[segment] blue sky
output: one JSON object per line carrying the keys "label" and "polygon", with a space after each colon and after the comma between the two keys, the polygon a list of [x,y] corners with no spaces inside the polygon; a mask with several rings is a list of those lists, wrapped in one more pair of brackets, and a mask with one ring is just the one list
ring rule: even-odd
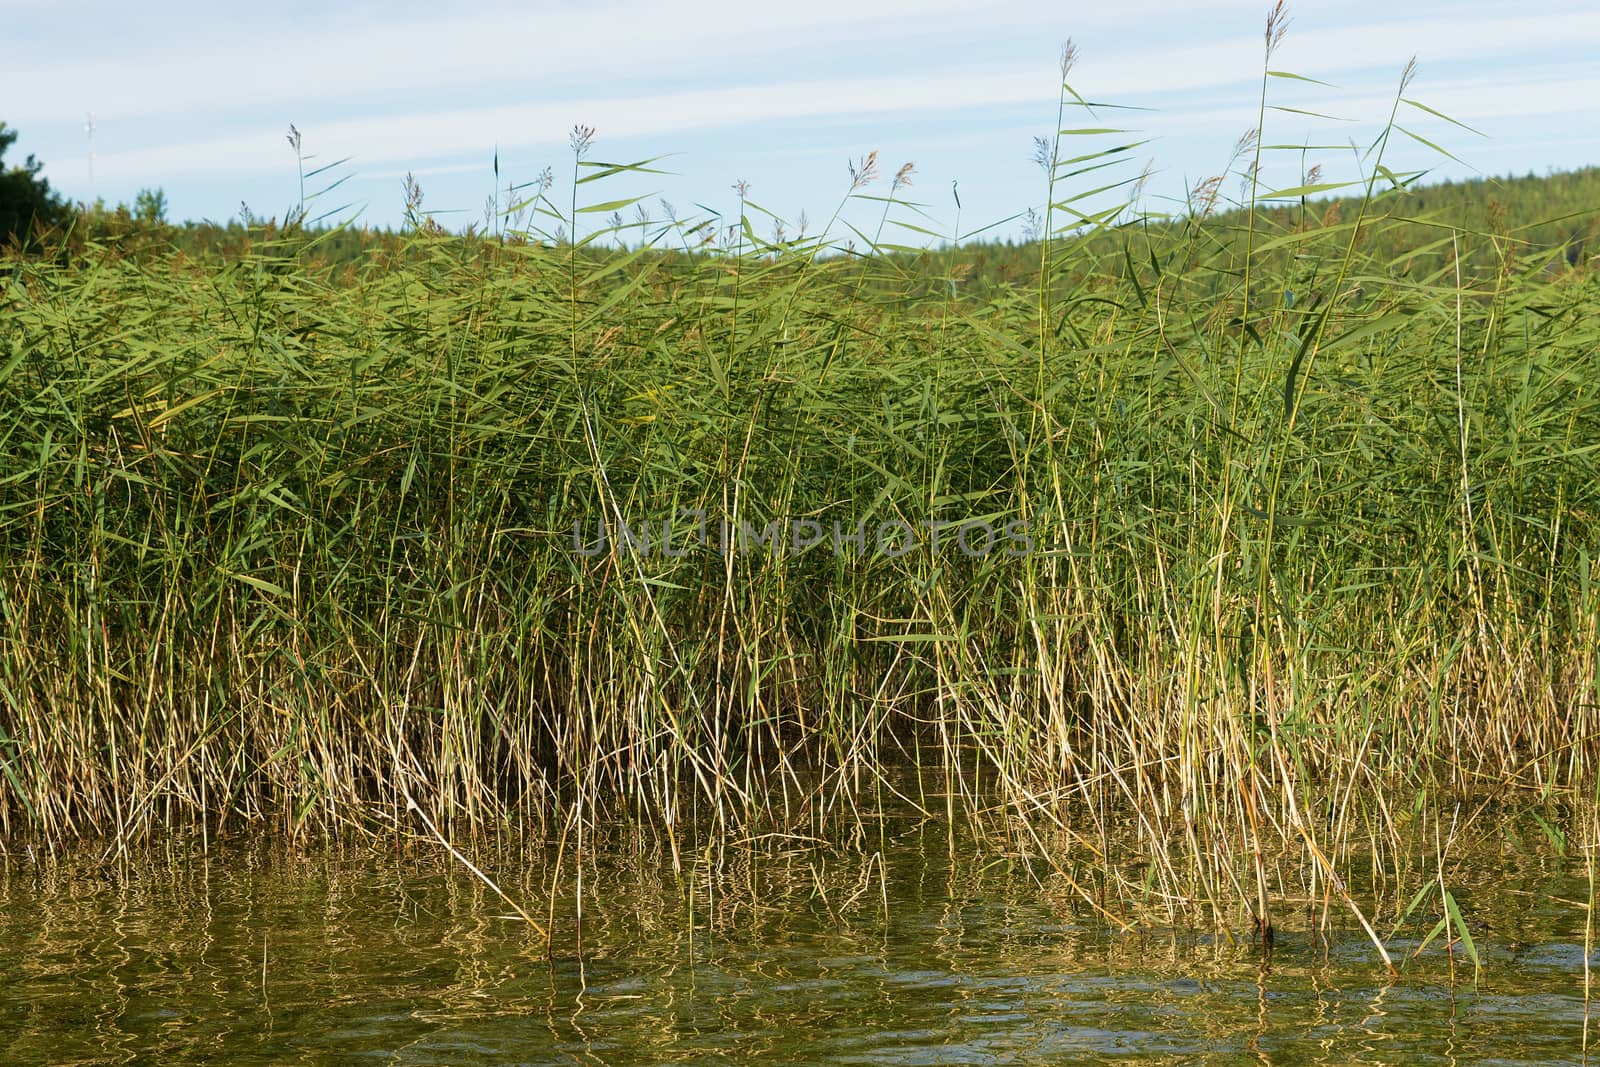
{"label": "blue sky", "polygon": [[[403,217],[402,175],[414,172],[440,221],[455,228],[483,218],[498,150],[501,182],[532,181],[545,166],[570,175],[569,129],[579,121],[598,129],[591,158],[623,161],[663,155],[667,175],[618,179],[593,194],[599,200],[651,193],[681,206],[736,211],[735,181],[747,180],[752,200],[786,218],[826,219],[848,187],[847,161],[876,148],[885,173],[914,161],[913,196],[927,206],[921,225],[946,233],[957,218],[951,183],[959,183],[963,232],[1044,202],[1043,174],[1031,160],[1034,139],[1054,129],[1060,43],[1071,36],[1082,54],[1069,82],[1091,99],[1155,109],[1073,117],[1068,124],[1125,126],[1150,139],[1133,166],[1154,166],[1144,192],[1155,207],[1226,167],[1238,135],[1255,125],[1262,70],[1263,0],[981,3],[970,0],[811,0],[798,6],[707,0],[671,5],[644,0],[480,6],[458,15],[442,5],[405,3],[218,5],[0,0],[9,60],[0,71],[0,118],[20,131],[19,153],[37,153],[53,185],[74,199],[130,200],[140,187],[163,187],[173,217],[228,219],[246,202],[256,214],[281,216],[299,198],[295,157],[283,134],[294,122],[313,166],[348,156],[347,181],[322,207],[353,202],[367,223],[391,225]],[[1455,163],[1404,137],[1385,160],[1394,170],[1431,168],[1437,176],[1542,172],[1600,162],[1600,5],[1554,0],[1518,4],[1301,0],[1272,66],[1332,83],[1333,88],[1273,78],[1271,103],[1336,116],[1336,120],[1269,111],[1265,142],[1365,146],[1387,116],[1402,69],[1414,53],[1421,66],[1407,95],[1481,130],[1481,137],[1407,107],[1405,126],[1461,157]],[[1357,177],[1356,155],[1346,146],[1270,155],[1267,183],[1294,186],[1304,165],[1320,161],[1329,180]],[[92,175],[84,118],[94,114]]]}

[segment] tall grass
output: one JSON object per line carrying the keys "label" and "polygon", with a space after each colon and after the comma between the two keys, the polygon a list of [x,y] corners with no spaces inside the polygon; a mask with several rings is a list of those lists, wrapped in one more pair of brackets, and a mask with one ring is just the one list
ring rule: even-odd
{"label": "tall grass", "polygon": [[[457,836],[510,824],[559,838],[611,817],[643,820],[679,852],[685,828],[831,833],[885,802],[958,816],[1002,808],[1073,834],[1084,861],[1116,880],[1112,850],[1141,849],[1159,902],[1249,912],[1267,929],[1284,856],[1337,903],[1359,855],[1382,868],[1449,814],[1440,797],[1477,790],[1592,799],[1600,708],[1600,487],[1600,278],[1506,235],[1437,225],[1437,239],[1394,261],[1367,251],[1388,226],[1411,225],[1407,176],[1376,145],[1359,172],[1360,212],[1325,218],[1308,198],[1334,185],[1252,191],[1245,206],[1299,201],[1303,210],[1211,214],[1220,181],[1202,185],[1188,213],[1161,219],[1131,203],[1126,132],[1103,131],[1105,110],[1063,86],[1061,131],[1043,154],[1050,190],[1037,276],[980,304],[963,296],[969,245],[916,254],[857,231],[762,241],[751,204],[727,235],[700,218],[618,229],[595,221],[633,205],[587,192],[646,165],[595,162],[591,131],[574,132],[574,198],[558,206],[541,181],[498,238],[464,240],[420,224],[405,249],[346,278],[314,267],[314,233],[289,227],[223,267],[91,245],[80,262],[7,261],[0,324],[0,834],[135,839],[175,824],[270,820],[298,833],[436,824]],[[1032,551],[964,552],[953,534],[903,550],[898,526],[1027,523]],[[692,512],[731,526],[738,551],[697,544],[670,556],[637,535]],[[916,228],[907,170],[884,186],[864,159],[841,193]],[[800,553],[783,544],[795,519],[816,522],[824,543]],[[778,520],[779,541],[739,542]]]}

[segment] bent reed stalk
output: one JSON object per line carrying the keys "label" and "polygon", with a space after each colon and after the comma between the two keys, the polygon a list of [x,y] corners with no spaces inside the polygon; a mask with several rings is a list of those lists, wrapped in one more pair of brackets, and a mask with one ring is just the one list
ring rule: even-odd
{"label": "bent reed stalk", "polygon": [[[314,265],[315,234],[291,226],[222,266],[91,245],[78,263],[6,262],[0,337],[0,833],[16,838],[142,837],[175,824],[273,820],[294,832],[411,825],[411,811],[456,836],[513,824],[548,837],[616,816],[639,819],[678,845],[691,822],[724,836],[804,829],[825,838],[890,802],[957,816],[1003,806],[1030,827],[1070,830],[1089,868],[1166,907],[1246,908],[1266,928],[1276,857],[1296,858],[1314,895],[1344,897],[1358,857],[1383,867],[1450,818],[1443,797],[1480,791],[1591,802],[1600,724],[1600,595],[1593,568],[1600,511],[1600,281],[1553,250],[1409,216],[1407,178],[1370,159],[1353,219],[1306,204],[1325,185],[1251,195],[1247,211],[1215,214],[1216,181],[1173,219],[1112,203],[1127,135],[1068,121],[1045,156],[1051,198],[1036,273],[974,300],[963,286],[982,244],[922,252],[871,242],[845,255],[829,233],[763,242],[747,214],[723,234],[707,219],[581,229],[630,203],[583,203],[583,183],[649,169],[588,161],[593,131],[574,136],[575,196],[558,208],[540,184],[527,207],[562,230],[462,239],[419,224],[404,247],[343,279]],[[1028,530],[1027,551],[890,538],[966,522]],[[735,541],[659,545],[660,522],[693,514]],[[890,224],[915,219],[903,169],[881,207]],[[1388,257],[1381,235],[1401,227],[1433,238]],[[1114,872],[1130,850],[1150,864],[1143,888]],[[869,196],[873,158],[852,169],[848,198]],[[795,552],[794,523],[828,533]],[[1067,88],[1062,113],[1090,107]]]}

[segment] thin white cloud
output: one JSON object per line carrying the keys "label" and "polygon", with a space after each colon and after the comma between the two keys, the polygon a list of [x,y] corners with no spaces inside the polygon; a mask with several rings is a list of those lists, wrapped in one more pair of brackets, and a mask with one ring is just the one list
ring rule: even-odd
{"label": "thin white cloud", "polygon": [[[561,144],[574,119],[596,126],[604,138],[665,136],[684,131],[810,118],[954,110],[1011,104],[1038,104],[1045,113],[1053,102],[1051,71],[988,72],[955,80],[941,77],[893,78],[769,85],[644,97],[627,97],[348,120],[308,130],[308,146],[319,150],[321,161],[348,155],[360,166],[382,163],[408,164],[485,153],[491,148]],[[95,166],[110,180],[161,181],[172,175],[282,172],[292,161],[280,130],[98,156]],[[1412,94],[1472,125],[1528,115],[1595,113],[1600,95],[1600,77],[1569,77],[1487,85],[1460,81],[1418,86]],[[1253,108],[1236,105],[1195,110],[1180,108],[1139,115],[1133,124],[1152,135],[1175,134],[1203,126],[1234,130],[1254,122]],[[1358,119],[1366,128],[1386,118],[1393,95],[1340,93],[1294,103]],[[1352,128],[1273,114],[1267,140],[1280,140],[1287,132],[1322,131],[1334,142],[1350,135]],[[1438,121],[1412,110],[1405,118],[1412,126]],[[82,165],[83,160],[62,160],[63,169]]]}
{"label": "thin white cloud", "polygon": [[[988,0],[816,0],[790,5],[731,0],[702,0],[687,8],[650,0],[624,0],[597,6],[454,12],[447,18],[325,23],[316,31],[260,36],[182,27],[156,44],[132,40],[108,55],[12,59],[0,71],[0,92],[12,121],[78,120],[90,109],[106,121],[152,115],[210,113],[456,88],[516,87],[519,96],[536,86],[601,88],[666,75],[701,79],[729,59],[767,57],[792,77],[836,64],[829,54],[842,42],[880,44],[886,63],[909,67],[906,40],[961,42],[977,30],[1039,26],[1053,36],[1066,21],[1075,32],[1122,25],[1128,17],[1156,18],[1165,4],[1150,0],[1073,11],[1042,0],[1014,4]],[[1260,0],[1190,0],[1191,16],[1255,10]]]}
{"label": "thin white cloud", "polygon": [[1524,10],[1486,17],[1443,16],[1427,18],[1391,19],[1297,34],[1292,27],[1273,66],[1311,74],[1386,65],[1398,69],[1414,55],[1425,63],[1480,58],[1502,59],[1527,49],[1548,55],[1552,50],[1592,48],[1600,43],[1600,8],[1535,15]]}
{"label": "thin white cloud", "polygon": [[[1054,81],[1047,66],[1044,70],[995,72],[959,79],[928,77],[822,81],[683,92],[671,94],[516,105],[347,120],[306,129],[308,148],[316,147],[324,158],[349,155],[363,164],[448,158],[500,148],[562,143],[575,120],[597,127],[603,138],[664,135],[690,130],[806,118],[933,110],[1052,100]],[[120,176],[281,171],[289,158],[281,130],[259,131],[245,135],[96,156],[96,168],[111,180]],[[64,170],[82,161],[62,160]]]}
{"label": "thin white cloud", "polygon": [[[626,69],[635,79],[728,47],[780,53],[803,33],[847,35],[857,44],[877,33],[893,35],[913,7],[944,33],[968,19],[1039,19],[1038,6],[1016,5],[985,11],[960,0],[936,0],[932,17],[922,0],[894,0],[878,5],[822,0],[792,8],[714,0],[704,17],[663,19],[657,7],[628,0],[621,6],[520,15],[471,16],[448,23],[404,23],[363,36],[356,50],[345,35],[298,42],[299,53],[278,40],[254,41],[184,59],[120,61],[109,66],[48,64],[0,72],[0,93],[20,102],[39,101],[81,123],[83,110],[49,90],[68,71],[106,92],[140,72],[115,95],[126,113],[213,109],[305,99],[321,101],[315,112],[350,115],[342,90],[403,89],[517,77],[516,102],[379,115],[303,123],[308,141],[324,160],[351,155],[357,168],[438,164],[508,148],[559,144],[575,120],[599,127],[602,138],[666,137],[686,131],[811,119],[947,112],[1035,104],[1047,129],[1055,98],[1055,70],[1048,54],[1002,68],[969,67],[895,76],[784,77],[785,64],[775,64],[771,82],[696,89],[692,77],[674,79],[686,88],[666,94],[528,88],[541,79],[570,84],[561,72],[582,72],[582,87],[605,86],[609,69]],[[1350,84],[1335,94],[1309,88],[1293,104],[1370,120],[1386,115],[1390,100],[1372,70],[1392,67],[1394,78],[1413,51],[1421,52],[1425,77],[1430,63],[1503,56],[1518,49],[1600,49],[1600,11],[1578,9],[1537,14],[1423,17],[1309,31],[1294,27],[1273,66]],[[1135,99],[1178,106],[1133,122],[1162,133],[1218,123],[1241,128],[1255,117],[1233,106],[1186,110],[1178,94],[1232,87],[1259,79],[1262,37],[1253,31],[1199,44],[1159,47],[1132,41],[1116,49],[1097,49],[1089,42],[1072,82],[1097,100]],[[282,172],[293,163],[277,125],[96,155],[95,170],[108,184],[158,184],[182,176]],[[1593,113],[1600,82],[1588,76],[1541,78],[1525,65],[1513,82],[1421,82],[1413,94],[1469,123],[1531,115]],[[1152,7],[1153,0],[1070,13],[1079,24]],[[588,44],[601,26],[636,19],[628,34],[606,33],[603,46]],[[55,157],[52,172],[78,173],[87,160]],[[1238,8],[1246,0],[1208,0],[1197,10]],[[8,91],[35,78],[30,94],[17,98]],[[1274,83],[1282,103],[1298,86]],[[497,41],[497,55],[485,58],[483,40]],[[513,59],[526,53],[525,72]]]}

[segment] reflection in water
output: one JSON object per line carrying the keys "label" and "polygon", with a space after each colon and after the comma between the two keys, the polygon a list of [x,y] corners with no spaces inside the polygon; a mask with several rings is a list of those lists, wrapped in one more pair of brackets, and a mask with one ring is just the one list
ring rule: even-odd
{"label": "reflection in water", "polygon": [[[1553,1062],[1577,1059],[1583,1010],[1582,873],[1547,859],[1489,865],[1458,894],[1493,931],[1479,946],[1488,966],[1477,988],[1437,941],[1397,979],[1388,979],[1359,930],[1317,930],[1320,913],[1284,917],[1272,955],[1205,931],[1151,930],[1117,934],[1050,874],[921,826],[866,853],[751,847],[672,873],[671,858],[633,841],[585,857],[581,959],[570,855],[554,908],[554,956],[485,886],[424,851],[292,851],[276,844],[228,844],[106,865],[91,857],[4,860],[0,872],[0,1046],[5,1064],[384,1062],[409,1064],[741,1062],[934,1063],[1063,1062],[1108,1058],[1250,1062]],[[548,902],[549,858],[508,852],[485,862],[493,877],[526,903]]]}

